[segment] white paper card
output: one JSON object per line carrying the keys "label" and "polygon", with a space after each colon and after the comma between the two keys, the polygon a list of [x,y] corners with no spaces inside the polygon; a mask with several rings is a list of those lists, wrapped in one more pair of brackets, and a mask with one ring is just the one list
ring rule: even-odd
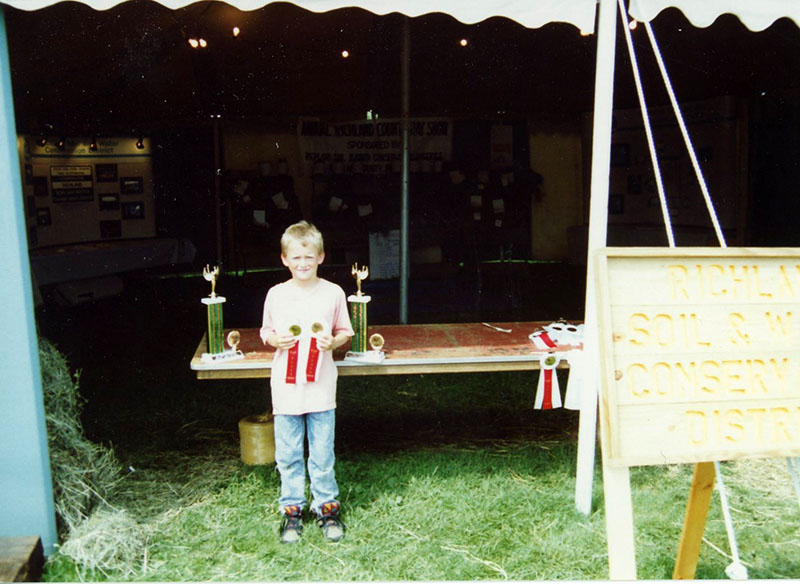
{"label": "white paper card", "polygon": [[253,216],[254,222],[258,225],[263,226],[267,226],[266,218],[266,214],[265,210],[253,210]]}
{"label": "white paper card", "polygon": [[335,212],[340,209],[342,205],[343,199],[335,196],[332,196],[328,204],[328,209]]}
{"label": "white paper card", "polygon": [[273,202],[278,209],[285,210],[289,208],[289,203],[282,192],[279,192],[271,197]]}

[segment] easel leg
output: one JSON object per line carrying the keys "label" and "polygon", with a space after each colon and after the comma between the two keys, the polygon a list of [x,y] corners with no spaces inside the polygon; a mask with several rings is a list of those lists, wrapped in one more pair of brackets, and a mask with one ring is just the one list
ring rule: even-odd
{"label": "easel leg", "polygon": [[695,465],[687,507],[673,575],[673,579],[694,579],[699,556],[702,539],[704,533],[707,515],[715,482],[715,470],[713,462],[702,462]]}
{"label": "easel leg", "polygon": [[613,467],[606,465],[604,459],[603,470],[603,481],[606,521],[606,529],[610,580],[636,580],[636,567],[633,517],[629,469],[628,467]]}

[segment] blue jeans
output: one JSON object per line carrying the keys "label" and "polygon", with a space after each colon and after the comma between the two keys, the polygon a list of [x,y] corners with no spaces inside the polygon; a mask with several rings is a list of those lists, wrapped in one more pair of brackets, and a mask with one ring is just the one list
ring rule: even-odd
{"label": "blue jeans", "polygon": [[306,506],[305,487],[304,440],[307,433],[309,446],[308,467],[312,497],[311,511],[319,516],[321,507],[324,503],[336,501],[339,493],[334,470],[334,461],[335,409],[326,411],[309,413],[301,415],[275,415],[274,420],[275,446],[275,459],[281,478],[281,492],[279,503],[281,510],[288,505]]}

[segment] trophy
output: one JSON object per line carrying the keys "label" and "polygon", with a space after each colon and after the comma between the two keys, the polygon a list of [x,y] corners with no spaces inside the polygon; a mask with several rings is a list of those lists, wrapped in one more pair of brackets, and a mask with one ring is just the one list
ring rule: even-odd
{"label": "trophy", "polygon": [[[359,267],[357,263],[352,266],[351,272],[357,283],[357,293],[349,296],[351,321],[354,331],[354,335],[351,344],[351,350],[346,353],[344,360],[369,363],[381,363],[385,356],[382,350],[384,339],[379,333],[367,338],[367,305],[371,297],[362,293],[362,283],[369,275],[369,270],[367,266]],[[370,350],[366,348],[369,340]]]}
{"label": "trophy", "polygon": [[207,306],[208,328],[208,352],[202,354],[202,360],[206,362],[244,358],[243,353],[237,348],[241,338],[239,331],[231,331],[226,338],[230,348],[226,350],[223,340],[223,304],[227,301],[225,297],[217,295],[215,291],[216,283],[220,273],[219,265],[212,269],[207,264],[203,270],[203,276],[205,280],[211,283],[211,294],[200,301]]}

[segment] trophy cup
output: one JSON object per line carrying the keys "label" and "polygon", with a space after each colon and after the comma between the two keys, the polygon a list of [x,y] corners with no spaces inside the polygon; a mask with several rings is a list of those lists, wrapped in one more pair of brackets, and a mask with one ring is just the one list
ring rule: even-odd
{"label": "trophy cup", "polygon": [[231,331],[227,338],[230,349],[225,349],[223,338],[223,304],[227,301],[225,297],[217,295],[215,291],[216,283],[220,273],[219,265],[211,269],[207,264],[203,270],[203,278],[211,283],[211,294],[200,301],[207,306],[208,324],[208,352],[201,355],[202,360],[207,362],[214,361],[244,358],[243,353],[237,348],[241,337],[239,331]]}
{"label": "trophy cup", "polygon": [[351,272],[357,283],[357,293],[348,297],[350,304],[350,313],[354,334],[351,344],[351,350],[346,353],[344,360],[369,363],[381,363],[385,356],[381,349],[384,343],[383,337],[378,334],[373,335],[369,339],[371,349],[367,350],[367,305],[371,297],[362,293],[361,284],[369,275],[369,270],[367,266],[358,267],[357,263],[352,266]]}

